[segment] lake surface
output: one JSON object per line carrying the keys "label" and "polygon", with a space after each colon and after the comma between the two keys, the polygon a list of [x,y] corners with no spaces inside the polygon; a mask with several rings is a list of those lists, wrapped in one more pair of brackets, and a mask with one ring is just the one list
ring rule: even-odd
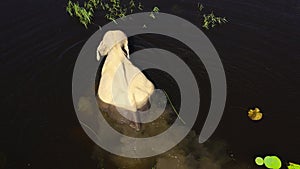
{"label": "lake surface", "polygon": [[[73,69],[79,52],[87,39],[97,30],[99,26],[93,25],[87,30],[75,19],[70,17],[65,11],[66,2],[55,0],[29,0],[17,1],[13,0],[1,2],[1,15],[4,20],[0,27],[1,31],[0,36],[1,64],[0,68],[2,96],[0,102],[2,108],[0,122],[0,159],[6,168],[47,168],[51,169],[68,168],[97,168],[97,160],[91,159],[94,144],[84,132],[79,124],[72,102],[72,79]],[[228,0],[219,1],[213,0],[203,0],[204,12],[209,14],[212,10],[216,15],[225,16],[230,22],[204,32],[215,47],[223,63],[226,74],[228,89],[227,101],[223,117],[211,140],[223,140],[227,145],[228,155],[232,157],[235,163],[248,166],[248,168],[256,168],[253,164],[253,158],[258,155],[276,154],[285,161],[292,161],[300,163],[300,114],[299,110],[300,62],[299,46],[300,42],[300,0],[281,1],[277,0],[242,0],[238,1]],[[203,125],[209,105],[210,91],[207,74],[201,62],[193,62],[192,54],[174,44],[168,39],[164,40],[154,36],[142,37],[130,38],[130,46],[133,51],[152,46],[160,46],[178,53],[182,59],[189,63],[200,85],[201,99],[200,114],[194,127],[195,131],[199,134]],[[197,9],[197,1],[176,0],[168,2],[156,1],[144,1],[145,11],[149,10],[154,6],[158,6],[162,12],[174,14],[188,20],[197,26],[201,28],[201,17]],[[264,114],[263,120],[259,122],[252,122],[247,115],[248,108],[259,107]],[[108,22],[103,17],[103,13],[98,13],[94,21],[101,26]],[[170,97],[178,104],[176,92],[170,86]],[[152,77],[159,81],[160,77]],[[163,82],[161,85],[168,88]]]}

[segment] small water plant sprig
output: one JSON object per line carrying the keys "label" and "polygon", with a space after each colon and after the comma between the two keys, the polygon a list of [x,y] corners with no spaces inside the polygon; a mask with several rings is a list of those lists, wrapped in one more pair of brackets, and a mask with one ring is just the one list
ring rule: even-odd
{"label": "small water plant sprig", "polygon": [[198,3],[198,10],[201,12],[204,8],[204,6],[202,4]]}
{"label": "small water plant sprig", "polygon": [[134,13],[133,12],[136,7],[134,0],[130,0],[129,5],[130,13]]}
{"label": "small water plant sprig", "polygon": [[208,29],[213,28],[218,24],[219,25],[224,24],[222,23],[226,23],[228,22],[226,18],[225,17],[221,17],[215,16],[213,12],[211,12],[211,13],[207,15],[208,14],[204,14],[203,17],[204,18],[202,27],[208,30]]}
{"label": "small water plant sprig", "polygon": [[159,9],[157,6],[155,6],[150,13],[150,15],[148,15],[154,19],[156,18],[155,15],[156,14],[158,14],[160,10]]}
{"label": "small water plant sprig", "polygon": [[170,98],[165,90],[163,90],[164,93],[166,97],[170,104],[170,105],[177,116],[181,122],[185,125],[186,123],[180,116],[178,112],[175,108],[173,104],[174,103],[172,103]]}
{"label": "small water plant sprig", "polygon": [[140,1],[138,4],[138,8],[141,12],[143,10],[143,6]]}

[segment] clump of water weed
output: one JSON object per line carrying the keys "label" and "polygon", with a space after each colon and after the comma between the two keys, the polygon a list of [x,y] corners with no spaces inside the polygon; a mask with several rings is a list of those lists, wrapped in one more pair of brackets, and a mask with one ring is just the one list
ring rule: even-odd
{"label": "clump of water weed", "polygon": [[[202,17],[203,15],[203,20],[202,27],[208,30],[208,29],[213,28],[217,25],[220,25],[228,22],[226,18],[225,17],[215,16],[213,12],[209,13],[211,14],[203,14]],[[198,3],[197,7],[199,12],[202,12],[204,8],[204,6],[200,3]]]}
{"label": "clump of water weed", "polygon": [[122,4],[120,0],[110,0],[106,1],[100,0],[89,0],[86,2],[84,2],[83,6],[79,6],[79,2],[73,2],[69,0],[66,7],[66,11],[68,12],[70,16],[78,18],[81,24],[83,24],[86,29],[90,23],[91,25],[94,14],[94,13],[96,9],[100,9],[104,11],[105,13],[105,18],[116,23],[116,19],[119,18],[123,18],[127,15],[136,11],[141,11],[143,10],[143,6],[140,2],[138,3],[133,0],[129,0],[129,4],[123,3]]}
{"label": "clump of water weed", "polygon": [[228,22],[226,18],[224,17],[215,16],[213,12],[209,13],[211,14],[204,14],[203,17],[204,18],[202,27],[208,30],[208,29],[213,28],[217,25],[224,24],[222,23],[226,23]]}
{"label": "clump of water weed", "polygon": [[[70,16],[74,16],[79,19],[80,23],[83,24],[87,29],[87,25],[91,23],[92,22],[91,20],[93,16],[94,10],[95,7],[93,2],[97,3],[97,0],[91,0],[87,3],[85,3],[84,7],[81,7],[78,2],[74,3],[71,1],[69,1],[67,7],[66,6],[66,11],[68,12]],[[96,3],[95,5],[97,5]],[[89,3],[90,2],[92,3]]]}

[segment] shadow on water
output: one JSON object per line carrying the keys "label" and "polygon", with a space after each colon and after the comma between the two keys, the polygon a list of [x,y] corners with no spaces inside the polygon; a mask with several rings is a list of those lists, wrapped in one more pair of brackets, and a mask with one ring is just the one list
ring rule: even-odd
{"label": "shadow on water", "polygon": [[[228,91],[226,107],[222,120],[210,141],[203,145],[199,145],[194,142],[196,135],[201,131],[210,103],[210,87],[205,69],[200,61],[194,60],[193,53],[180,43],[167,38],[147,35],[131,38],[130,43],[132,52],[150,46],[161,46],[175,53],[190,66],[198,81],[201,95],[201,105],[198,119],[194,127],[195,133],[191,133],[182,143],[170,151],[170,154],[177,154],[178,158],[190,163],[186,166],[194,166],[207,164],[207,168],[254,168],[252,159],[257,155],[277,154],[285,160],[299,162],[300,156],[299,149],[300,137],[298,133],[300,116],[297,105],[298,101],[300,81],[299,66],[300,62],[298,47],[300,36],[299,30],[300,22],[300,0],[293,0],[281,1],[277,0],[253,1],[248,0],[234,1],[230,0],[218,1],[205,0],[200,2],[205,6],[204,12],[209,13],[212,9],[216,15],[226,16],[230,23],[205,32],[214,45],[220,56],[226,72]],[[1,107],[0,129],[1,135],[0,144],[1,164],[6,168],[96,168],[100,161],[91,159],[91,155],[101,152],[82,130],[73,108],[71,85],[73,69],[78,54],[84,42],[99,28],[93,24],[88,31],[65,13],[65,1],[52,0],[40,1],[32,0],[16,1],[2,1],[1,17],[5,18],[0,26],[1,32],[0,46],[1,56],[1,64],[0,68],[2,96],[0,101]],[[150,8],[157,4],[163,12],[172,13],[184,18],[201,28],[201,16],[196,11],[198,1],[186,0],[179,0],[168,2],[154,1],[144,1],[145,6]],[[178,94],[172,91],[172,83],[165,83],[162,73],[148,71],[149,76],[167,91],[175,105],[179,106]],[[247,116],[248,108],[259,107],[264,114],[263,120],[257,123],[250,121]],[[157,157],[158,163],[163,167],[171,163],[175,165],[174,159],[164,155]],[[103,13],[98,13],[95,18],[96,22],[104,25]],[[122,163],[128,160],[109,155],[111,163],[118,161]],[[199,160],[201,156],[206,158]],[[149,165],[154,163],[150,160]]]}

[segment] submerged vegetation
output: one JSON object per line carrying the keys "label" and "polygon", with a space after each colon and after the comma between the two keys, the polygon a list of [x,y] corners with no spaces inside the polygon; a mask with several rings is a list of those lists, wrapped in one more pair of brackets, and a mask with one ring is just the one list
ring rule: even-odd
{"label": "submerged vegetation", "polygon": [[[94,12],[98,9],[104,11],[105,15],[103,16],[107,19],[116,23],[117,25],[116,19],[125,17],[129,14],[140,11],[143,11],[144,7],[141,2],[135,2],[134,0],[130,0],[129,3],[123,3],[119,0],[89,0],[86,2],[84,2],[82,6],[77,2],[73,2],[69,0],[66,7],[66,10],[70,16],[77,18],[81,24],[88,28],[88,24],[89,25],[93,23],[92,21],[94,16]],[[208,29],[213,28],[218,25],[228,22],[226,18],[224,17],[215,16],[213,12],[209,14],[203,14],[203,20],[202,27],[208,30]],[[160,9],[155,5],[149,15],[149,16],[154,19],[156,18],[155,14],[159,13]],[[198,9],[201,13],[204,8],[203,4],[198,3]]]}

